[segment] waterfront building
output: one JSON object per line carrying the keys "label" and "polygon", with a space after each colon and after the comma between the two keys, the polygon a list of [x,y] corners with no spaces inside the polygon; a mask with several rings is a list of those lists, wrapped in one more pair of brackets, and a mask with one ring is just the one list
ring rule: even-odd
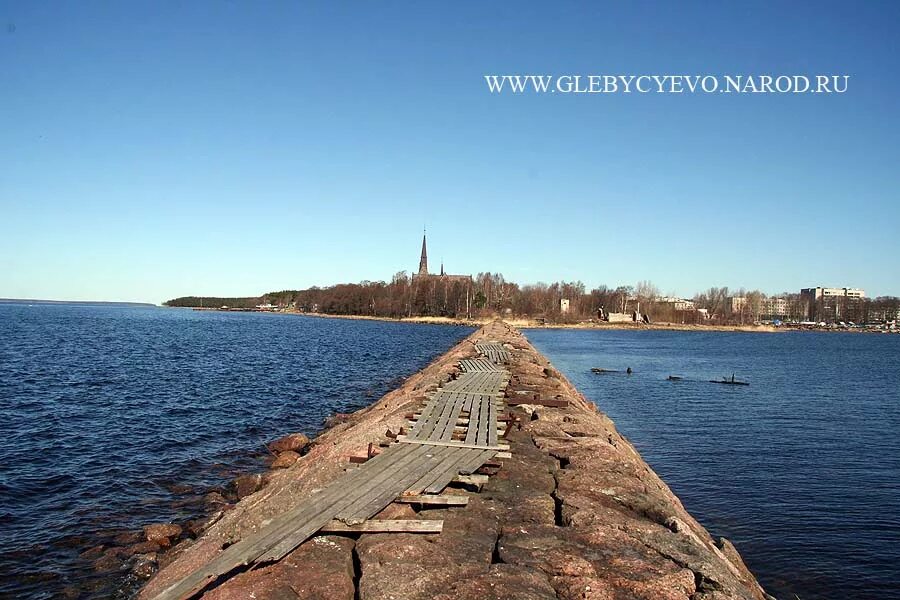
{"label": "waterfront building", "polygon": [[658,303],[670,305],[673,310],[677,311],[694,310],[695,306],[694,301],[686,299],[674,297],[659,297],[654,301]]}
{"label": "waterfront building", "polygon": [[748,304],[748,299],[745,297],[730,297],[728,300],[730,308],[731,313],[741,313]]}
{"label": "waterfront building", "polygon": [[788,299],[782,298],[764,298],[760,304],[760,318],[769,319],[784,318],[790,315],[790,303]]}
{"label": "waterfront building", "polygon": [[833,322],[837,320],[858,320],[862,315],[862,306],[866,296],[864,290],[856,288],[836,288],[814,287],[800,289],[800,298],[806,305],[806,312],[807,318],[817,321]]}

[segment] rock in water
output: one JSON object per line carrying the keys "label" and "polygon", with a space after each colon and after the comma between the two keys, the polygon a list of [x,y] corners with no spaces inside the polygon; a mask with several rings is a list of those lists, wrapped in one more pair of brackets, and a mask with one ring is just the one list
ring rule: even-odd
{"label": "rock in water", "polygon": [[291,451],[285,451],[280,454],[273,462],[271,466],[273,468],[287,468],[291,466],[299,460],[300,456],[297,452]]}
{"label": "rock in water", "polygon": [[144,527],[144,533],[147,540],[153,542],[157,542],[160,546],[167,547],[171,544],[171,539],[179,536],[182,532],[181,526],[171,523],[165,524],[153,524]]}
{"label": "rock in water", "polygon": [[304,448],[309,444],[309,440],[307,436],[301,433],[294,433],[281,438],[268,445],[271,452],[278,453],[282,453],[288,451],[298,452]]}
{"label": "rock in water", "polygon": [[236,478],[233,482],[236,492],[237,498],[241,499],[259,490],[262,486],[262,476],[259,474],[254,474],[252,475],[243,475]]}

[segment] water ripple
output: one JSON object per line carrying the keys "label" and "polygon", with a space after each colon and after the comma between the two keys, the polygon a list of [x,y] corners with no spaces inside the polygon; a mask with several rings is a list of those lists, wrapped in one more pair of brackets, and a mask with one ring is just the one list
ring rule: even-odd
{"label": "water ripple", "polygon": [[[569,331],[529,330],[526,335],[588,397],[605,411],[685,504],[686,508],[714,534],[731,538],[766,590],[780,598],[825,599],[841,598],[900,599],[900,436],[897,429],[900,422],[900,336],[829,333],[743,334],[652,331]],[[752,382],[750,387],[715,386],[706,381],[733,373]],[[599,376],[589,372],[592,367],[623,369],[633,367],[633,376]],[[665,381],[671,374],[684,376],[684,381]]]}
{"label": "water ripple", "polygon": [[[415,372],[470,331],[465,328],[303,318],[279,315],[201,312],[185,310],[84,306],[0,306],[0,464],[0,596],[58,598],[65,586],[81,584],[92,568],[77,556],[102,533],[135,529],[147,523],[192,517],[177,500],[225,483],[244,468],[261,468],[265,442],[290,432],[316,433],[326,415],[364,407],[397,383],[397,378]],[[111,589],[100,587],[92,595],[108,598]]]}

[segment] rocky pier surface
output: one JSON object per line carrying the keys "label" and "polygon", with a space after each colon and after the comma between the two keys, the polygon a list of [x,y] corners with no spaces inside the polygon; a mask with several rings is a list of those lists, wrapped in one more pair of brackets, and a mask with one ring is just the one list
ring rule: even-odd
{"label": "rocky pier surface", "polygon": [[627,599],[760,600],[768,598],[729,540],[716,540],[685,510],[678,499],[616,430],[613,422],[580,394],[518,331],[499,321],[484,326],[374,404],[351,415],[341,415],[305,449],[305,439],[287,438],[271,450],[280,456],[271,472],[246,481],[242,500],[216,511],[194,539],[184,539],[157,557],[160,568],[141,591],[140,598],[146,600],[215,557],[219,552],[342,475],[352,462],[363,460],[407,425],[407,417],[424,403],[426,394],[459,374],[458,361],[477,356],[476,341],[498,341],[510,350],[508,398],[520,403],[509,410],[516,418],[506,435],[512,456],[486,471],[491,476],[479,491],[462,488],[452,493],[469,495],[468,506],[440,508],[393,503],[375,518],[390,519],[443,519],[441,534],[380,533],[313,536],[279,562],[233,574],[209,587],[201,597],[220,600],[254,598],[300,598],[336,600],[555,599],[622,600]]}

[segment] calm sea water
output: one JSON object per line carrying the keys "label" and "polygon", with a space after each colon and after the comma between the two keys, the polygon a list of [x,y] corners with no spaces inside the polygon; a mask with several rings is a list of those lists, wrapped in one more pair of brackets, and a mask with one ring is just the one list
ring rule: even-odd
{"label": "calm sea water", "polygon": [[[841,333],[754,334],[652,331],[589,331],[527,330],[526,335],[570,380],[616,422],[618,428],[712,534],[731,538],[768,592],[782,599],[900,599],[900,336]],[[715,385],[706,380],[733,375],[751,382],[749,387]],[[635,370],[633,375],[590,373],[592,367]],[[683,375],[685,381],[665,381],[668,375]]]}
{"label": "calm sea water", "polygon": [[[203,312],[175,309],[63,305],[0,305],[0,597],[58,597],[66,586],[83,584],[90,575],[90,564],[76,558],[100,531],[138,528],[146,523],[193,518],[196,505],[177,502],[183,495],[223,485],[240,470],[260,468],[264,443],[289,432],[315,433],[329,413],[353,411],[370,403],[472,331],[466,328],[307,318],[286,315]],[[112,595],[116,588],[101,585],[95,595]]]}

